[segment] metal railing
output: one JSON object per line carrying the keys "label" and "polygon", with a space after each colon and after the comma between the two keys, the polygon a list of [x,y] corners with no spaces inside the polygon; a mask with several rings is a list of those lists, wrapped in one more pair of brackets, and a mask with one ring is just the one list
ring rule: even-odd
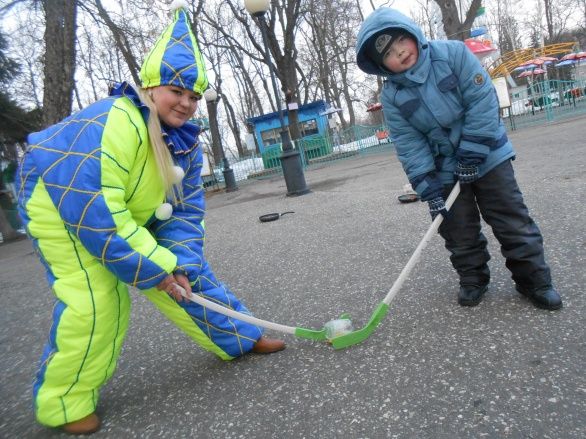
{"label": "metal railing", "polygon": [[[385,126],[354,126],[344,130],[330,132],[323,136],[317,135],[311,136],[295,141],[295,148],[299,151],[304,169],[310,168],[315,165],[334,161],[362,154],[370,153],[390,148],[391,143],[388,131]],[[240,160],[231,160],[230,165],[239,184],[247,180],[261,179],[282,173],[280,158],[282,153],[281,144],[269,146],[261,155],[253,153],[249,156]],[[213,175],[204,179],[207,187],[223,187],[223,167],[219,166],[213,169]]]}
{"label": "metal railing", "polygon": [[509,129],[517,129],[523,127],[552,123],[566,118],[579,116],[586,113],[586,79],[579,79],[570,81],[554,80],[534,81],[529,83],[526,89],[516,93],[512,96],[510,108],[503,110],[503,115]]}

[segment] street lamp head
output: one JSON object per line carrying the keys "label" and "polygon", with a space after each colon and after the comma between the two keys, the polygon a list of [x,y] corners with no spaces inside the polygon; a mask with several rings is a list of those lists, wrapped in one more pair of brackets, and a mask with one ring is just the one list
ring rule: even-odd
{"label": "street lamp head", "polygon": [[244,0],[244,4],[247,11],[253,16],[261,16],[265,14],[269,10],[270,6],[270,0]]}
{"label": "street lamp head", "polygon": [[204,93],[204,98],[206,101],[207,102],[214,102],[216,101],[218,97],[218,93],[213,89],[212,88],[208,88]]}

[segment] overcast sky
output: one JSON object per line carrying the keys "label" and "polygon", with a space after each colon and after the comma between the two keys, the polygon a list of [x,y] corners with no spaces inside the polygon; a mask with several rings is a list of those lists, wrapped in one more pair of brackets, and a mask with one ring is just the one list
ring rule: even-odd
{"label": "overcast sky", "polygon": [[[409,15],[411,9],[418,5],[412,0],[396,0],[392,2],[381,0],[374,0],[373,2],[377,7],[382,5],[386,5],[394,8],[399,10],[405,14]],[[369,0],[361,0],[365,14],[366,15],[371,12],[372,8],[371,8]]]}

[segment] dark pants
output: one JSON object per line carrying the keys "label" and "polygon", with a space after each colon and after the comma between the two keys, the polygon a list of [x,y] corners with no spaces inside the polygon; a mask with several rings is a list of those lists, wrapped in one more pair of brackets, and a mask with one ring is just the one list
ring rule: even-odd
{"label": "dark pants", "polygon": [[[543,240],[539,229],[530,216],[515,178],[511,161],[507,160],[473,183],[461,185],[461,192],[451,209],[447,219],[441,225],[439,231],[445,242],[445,246],[451,253],[451,261],[460,277],[460,285],[487,285],[490,279],[490,273],[487,263],[490,258],[487,248],[487,240],[481,231],[480,214],[486,223],[490,225],[501,246],[501,251],[506,260],[506,266],[511,272],[515,283],[529,290],[551,285],[550,270],[544,259]],[[446,187],[446,197],[451,189]]]}

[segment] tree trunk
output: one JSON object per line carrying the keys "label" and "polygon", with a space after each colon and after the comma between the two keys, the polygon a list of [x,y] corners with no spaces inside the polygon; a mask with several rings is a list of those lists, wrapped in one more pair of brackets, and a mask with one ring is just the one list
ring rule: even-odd
{"label": "tree trunk", "polygon": [[215,101],[206,101],[208,113],[209,123],[211,135],[212,146],[212,150],[214,161],[215,166],[218,166],[222,162],[223,154],[221,147],[221,140],[218,126],[217,113],[217,100]]}
{"label": "tree trunk", "polygon": [[244,151],[241,139],[240,123],[239,125],[234,109],[224,94],[223,104],[226,110],[228,123],[233,133],[239,157],[244,157]]}
{"label": "tree trunk", "polygon": [[[276,2],[273,3],[274,10],[267,22],[267,30],[268,46],[274,60],[277,75],[281,85],[281,91],[284,93],[286,102],[298,103],[298,83],[296,67],[297,50],[295,44],[295,39],[296,25],[299,19],[300,13],[300,2],[293,0],[289,0],[283,4]],[[288,111],[289,129],[292,140],[300,139],[301,135],[298,123],[297,111]],[[283,35],[283,49],[281,50],[280,42],[276,35],[277,16]],[[275,99],[282,99],[282,96],[275,96]]]}
{"label": "tree trunk", "polygon": [[551,0],[544,0],[543,4],[545,12],[547,32],[548,36],[548,41],[550,45],[554,41],[554,30],[553,17],[552,4]]}
{"label": "tree trunk", "polygon": [[[467,11],[459,11],[455,0],[434,0],[437,5],[439,6],[442,13],[442,21],[444,26],[444,30],[448,39],[465,41],[464,40],[470,36],[470,28],[476,16],[476,14],[482,2],[481,0],[472,0],[468,10]],[[461,22],[460,13],[461,13],[463,19]]]}
{"label": "tree trunk", "polygon": [[56,123],[70,114],[72,105],[74,82],[75,64],[76,28],[76,15],[77,9],[76,0],[43,0],[43,6],[45,14],[46,24],[44,39],[45,43],[44,72],[43,123],[49,125]]}
{"label": "tree trunk", "polygon": [[[289,125],[289,129],[292,140],[297,140],[301,138],[302,134],[299,125],[298,110],[294,107],[298,105],[298,99],[295,98],[294,94],[291,90],[287,90],[285,94],[285,99],[287,108],[287,112]],[[291,103],[293,108],[289,108]]]}
{"label": "tree trunk", "polygon": [[130,49],[128,41],[122,30],[113,22],[105,8],[103,6],[101,0],[96,0],[95,3],[99,14],[106,24],[106,25],[111,32],[116,44],[116,46],[123,56],[135,84],[141,84],[139,73],[140,71],[140,66]]}

